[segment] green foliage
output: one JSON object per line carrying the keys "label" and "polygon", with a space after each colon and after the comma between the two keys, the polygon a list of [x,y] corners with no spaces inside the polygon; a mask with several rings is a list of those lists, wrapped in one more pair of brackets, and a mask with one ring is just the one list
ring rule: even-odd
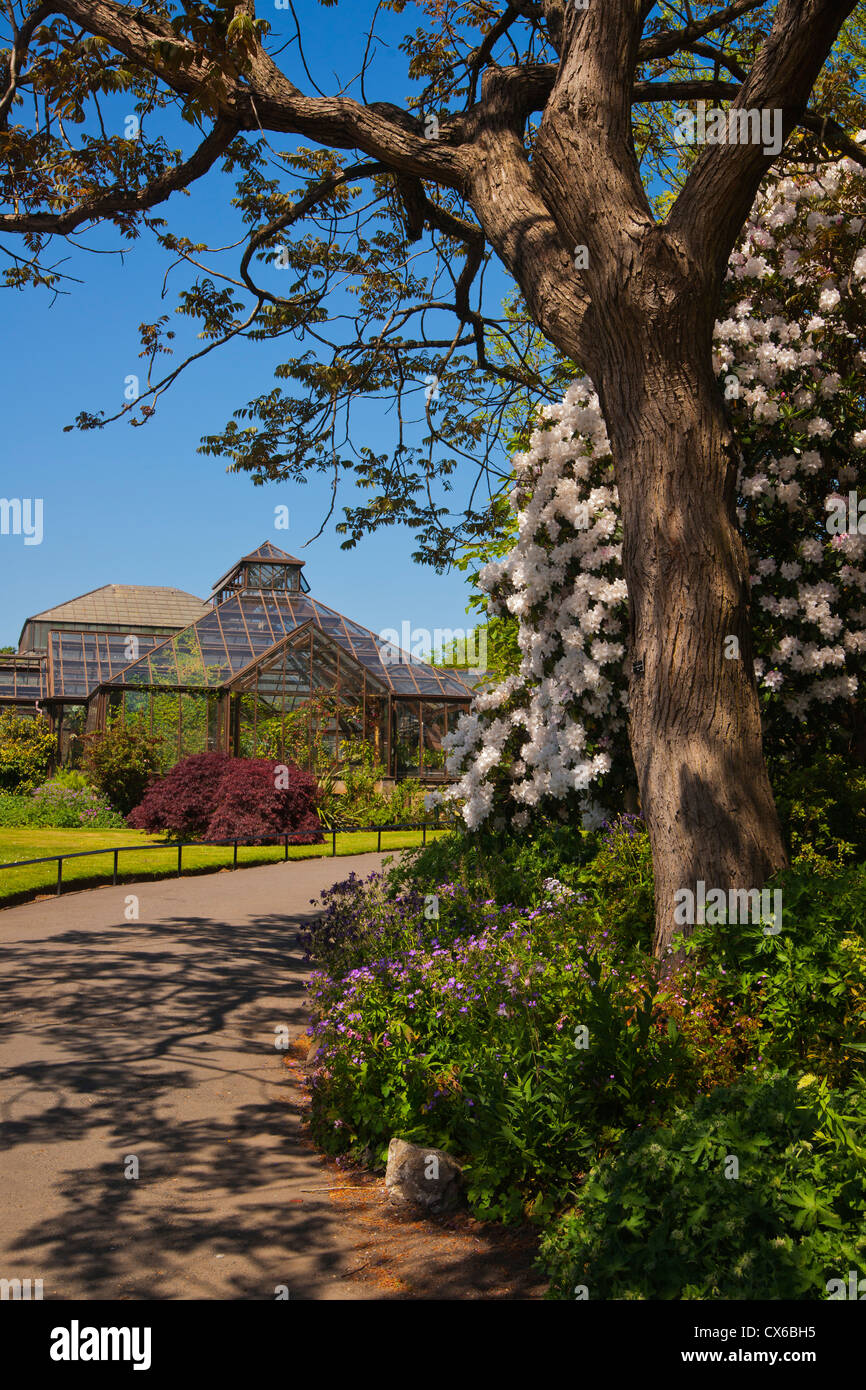
{"label": "green foliage", "polygon": [[79,791],[92,791],[93,789],[86,775],[78,769],[68,768],[62,768],[55,772],[50,781],[50,786],[63,787]]}
{"label": "green foliage", "polygon": [[[760,924],[697,926],[678,972],[660,983],[652,956],[653,884],[648,838],[639,817],[623,816],[594,834],[543,821],[525,836],[456,832],[406,856],[388,875],[334,887],[308,944],[321,969],[314,978],[315,1030],[321,1044],[313,1081],[313,1132],[321,1147],[381,1165],[391,1136],[443,1147],[464,1162],[471,1210],[481,1217],[537,1219],[547,1226],[543,1252],[555,1297],[574,1298],[574,1285],[587,1284],[590,1298],[824,1298],[828,1281],[866,1273],[866,1076],[866,865],[818,874],[801,869],[782,875],[782,932],[769,936]],[[739,1178],[724,1176],[729,1155],[739,1162]]]}
{"label": "green foliage", "polygon": [[334,794],[332,805],[337,822],[344,825],[371,826],[417,822],[433,819],[425,807],[426,788],[415,779],[405,779],[377,791],[387,777],[387,769],[375,761],[375,752],[369,744],[358,741],[343,744],[345,759],[338,772],[346,791]]}
{"label": "green foliage", "polygon": [[592,905],[598,922],[630,945],[651,949],[654,919],[654,882],[650,844],[643,820],[626,812],[603,826],[597,835],[584,835],[589,845],[598,846],[596,854],[577,876],[575,882]]}
{"label": "green foliage", "polygon": [[555,876],[570,887],[578,884],[580,867],[592,860],[599,838],[566,822],[558,823],[541,819],[520,836],[486,825],[471,835],[461,828],[419,850],[406,855],[391,875],[395,888],[414,887],[423,892],[433,892],[437,883],[453,879],[460,882],[471,896],[524,907],[533,905],[543,897],[543,881]]}
{"label": "green foliage", "polygon": [[807,767],[781,767],[771,772],[777,807],[785,833],[790,857],[795,866],[823,875],[835,873],[843,865],[866,860],[866,767],[854,764],[843,755],[830,753],[812,759]]}
{"label": "green foliage", "polygon": [[26,794],[44,781],[52,758],[56,750],[56,741],[45,716],[22,717],[12,708],[0,710],[0,791]]}
{"label": "green foliage", "polygon": [[103,733],[87,736],[83,762],[86,773],[93,783],[122,814],[126,815],[141,801],[148,783],[159,773],[161,765],[160,753],[162,742],[158,735],[150,735],[143,726],[136,724],[125,724],[114,718]]}
{"label": "green foliage", "polygon": [[767,935],[760,924],[698,925],[686,945],[690,963],[682,978],[699,971],[702,980],[713,983],[744,1015],[758,1019],[754,1063],[817,1072],[839,1085],[849,1085],[861,1065],[859,1049],[866,1045],[866,865],[829,877],[801,871],[784,874],[775,881],[782,891],[782,931],[777,935]]}
{"label": "green foliage", "polygon": [[552,1279],[551,1297],[573,1298],[582,1284],[592,1299],[826,1299],[828,1281],[866,1273],[866,1089],[862,1084],[847,1092],[834,1094],[814,1076],[796,1079],[781,1073],[718,1089],[660,1127],[644,1128],[592,1169],[581,1191],[579,1205],[556,1222],[543,1240],[542,1257]]}
{"label": "green foliage", "polygon": [[[336,700],[329,703],[324,696],[287,717],[288,748],[297,755],[306,757],[308,747],[312,748],[311,765],[315,772],[320,791],[319,814],[324,826],[375,826],[402,823],[416,823],[429,817],[424,805],[426,790],[417,780],[408,779],[384,789],[379,789],[389,776],[386,767],[378,762],[373,744],[365,739],[341,735],[339,741],[339,757],[335,757],[323,731],[328,717],[335,720],[337,716]],[[344,707],[339,711],[341,725],[360,724],[360,712]],[[337,790],[341,782],[344,790]]]}

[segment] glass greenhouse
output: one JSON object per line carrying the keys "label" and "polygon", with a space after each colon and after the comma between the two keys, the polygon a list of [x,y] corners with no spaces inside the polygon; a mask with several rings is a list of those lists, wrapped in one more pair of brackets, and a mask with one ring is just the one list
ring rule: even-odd
{"label": "glass greenhouse", "polygon": [[304,562],[266,542],[241,559],[217,582],[207,606],[194,599],[199,616],[168,635],[135,629],[47,631],[42,665],[24,664],[22,656],[0,658],[0,705],[14,682],[51,714],[63,754],[79,734],[104,729],[110,719],[141,722],[164,743],[166,765],[192,753],[218,749],[237,756],[264,756],[309,766],[321,755],[339,760],[348,742],[369,744],[390,777],[444,778],[443,740],[470,705],[472,690],[456,673],[431,667],[312,597],[302,571]]}

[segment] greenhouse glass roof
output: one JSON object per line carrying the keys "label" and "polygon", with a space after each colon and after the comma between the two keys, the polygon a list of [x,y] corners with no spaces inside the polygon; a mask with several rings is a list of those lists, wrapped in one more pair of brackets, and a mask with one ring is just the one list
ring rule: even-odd
{"label": "greenhouse glass roof", "polygon": [[216,687],[225,685],[302,624],[310,622],[333,639],[384,688],[399,696],[471,698],[471,689],[455,675],[437,669],[401,650],[305,593],[246,588],[230,596],[189,627],[166,640],[107,682],[115,686]]}

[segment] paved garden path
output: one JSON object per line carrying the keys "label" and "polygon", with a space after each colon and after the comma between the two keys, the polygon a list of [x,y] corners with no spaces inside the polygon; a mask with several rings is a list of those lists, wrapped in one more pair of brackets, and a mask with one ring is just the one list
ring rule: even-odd
{"label": "paved garden path", "polygon": [[[523,1297],[510,1278],[516,1261],[526,1285],[528,1261],[483,1228],[448,1235],[425,1222],[395,1228],[378,1182],[358,1192],[314,1151],[304,1134],[301,1070],[274,1046],[276,1026],[286,1024],[302,1056],[307,977],[294,933],[314,914],[309,899],[351,871],[370,874],[386,856],[369,854],[336,860],[312,859],[211,875],[96,889],[0,910],[0,1278],[43,1278],[45,1299],[274,1299],[277,1286],[287,1286],[290,1298]],[[139,920],[126,920],[125,909],[131,894],[139,899]]]}

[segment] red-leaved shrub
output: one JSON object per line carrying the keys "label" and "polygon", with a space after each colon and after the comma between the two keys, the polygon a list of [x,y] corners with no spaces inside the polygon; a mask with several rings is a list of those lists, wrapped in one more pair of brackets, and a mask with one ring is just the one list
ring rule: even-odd
{"label": "red-leaved shrub", "polygon": [[187,757],[176,764],[166,775],[151,782],[141,801],[128,816],[127,822],[131,827],[152,831],[167,831],[180,840],[202,838],[206,832],[217,801],[219,784],[226,765],[230,760],[228,753],[208,752]]}
{"label": "red-leaved shrub", "polygon": [[290,763],[280,781],[288,781],[288,787],[276,787],[275,762],[264,759],[229,759],[220,781],[218,798],[208,826],[207,838],[276,838],[289,832],[296,843],[316,843],[322,840],[321,824],[316,813],[317,785],[312,775]]}
{"label": "red-leaved shrub", "polygon": [[152,831],[166,831],[178,839],[223,840],[272,840],[288,835],[296,843],[308,844],[322,842],[321,824],[316,813],[317,787],[313,776],[294,765],[279,765],[270,760],[233,758],[223,753],[203,753],[184,758],[163,777],[149,787],[143,799],[126,820],[131,827]]}

